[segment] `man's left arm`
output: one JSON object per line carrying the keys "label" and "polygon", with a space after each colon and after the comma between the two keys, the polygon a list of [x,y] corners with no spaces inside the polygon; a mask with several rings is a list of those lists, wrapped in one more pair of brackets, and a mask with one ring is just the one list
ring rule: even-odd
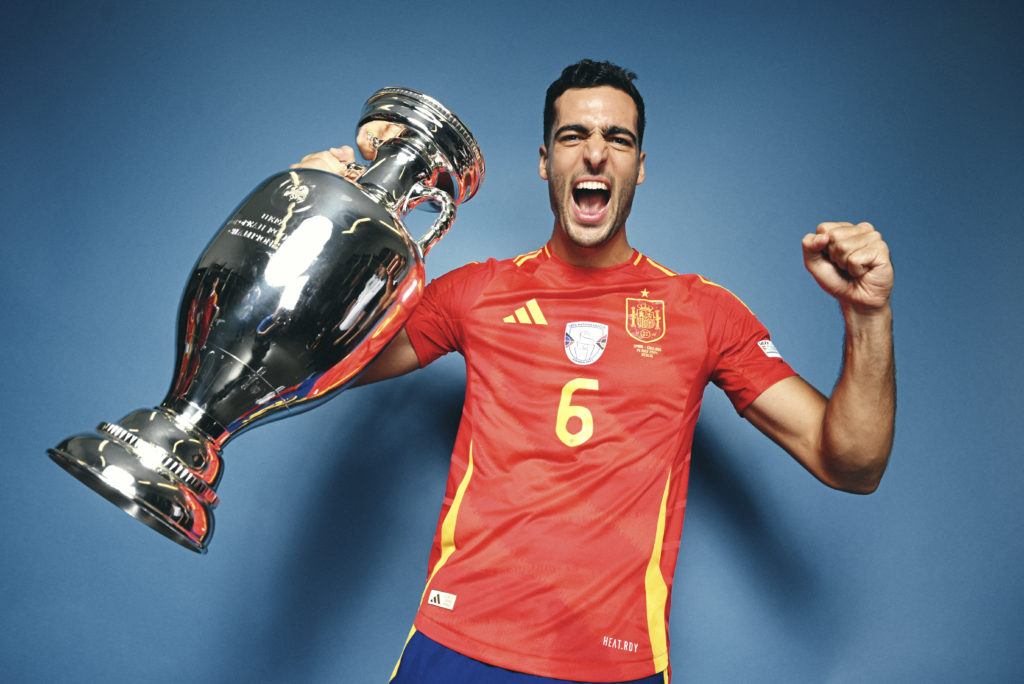
{"label": "man's left arm", "polygon": [[890,295],[893,283],[893,271],[886,243],[870,224],[824,223],[803,239],[804,263],[821,287],[840,302],[846,326],[843,368],[830,399],[825,397],[797,375],[781,381],[766,389],[743,413],[745,418],[780,445],[821,481],[840,490],[867,494],[876,489],[885,470],[893,442],[896,395]]}

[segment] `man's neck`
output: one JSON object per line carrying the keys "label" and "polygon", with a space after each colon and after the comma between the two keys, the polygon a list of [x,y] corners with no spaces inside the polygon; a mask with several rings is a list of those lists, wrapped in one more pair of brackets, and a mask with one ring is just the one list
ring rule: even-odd
{"label": "man's neck", "polygon": [[625,228],[620,229],[611,239],[600,245],[592,247],[584,247],[575,243],[568,238],[563,230],[556,222],[550,243],[552,251],[559,259],[573,266],[592,268],[602,268],[616,266],[627,261],[632,257],[633,249],[628,243],[625,233]]}

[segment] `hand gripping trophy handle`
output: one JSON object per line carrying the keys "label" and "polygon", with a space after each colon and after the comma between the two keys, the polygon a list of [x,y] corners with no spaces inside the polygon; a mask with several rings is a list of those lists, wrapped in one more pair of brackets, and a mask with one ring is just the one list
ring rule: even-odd
{"label": "hand gripping trophy handle", "polygon": [[[136,410],[115,423],[101,422],[94,432],[72,435],[47,453],[63,468],[126,512],[184,547],[205,554],[213,534],[216,490],[223,472],[221,450],[231,438],[256,424],[308,409],[350,385],[402,327],[420,298],[424,284],[423,257],[451,226],[458,205],[474,196],[484,176],[484,160],[475,138],[453,113],[431,97],[406,88],[384,88],[368,99],[356,128],[374,120],[401,124],[403,133],[380,144],[376,160],[353,182],[323,171],[297,168],[268,178],[243,201],[204,250],[186,285],[179,310],[176,364],[170,389],[159,407]],[[411,238],[402,217],[424,201],[439,206],[440,214],[420,240]]]}

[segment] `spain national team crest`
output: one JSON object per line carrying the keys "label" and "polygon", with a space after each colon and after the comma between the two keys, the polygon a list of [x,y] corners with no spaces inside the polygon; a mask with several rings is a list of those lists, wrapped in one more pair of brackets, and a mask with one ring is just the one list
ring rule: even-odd
{"label": "spain national team crest", "polygon": [[572,362],[578,365],[589,365],[597,361],[603,353],[607,345],[608,339],[608,325],[594,322],[579,321],[566,324],[564,340],[565,350],[568,357]]}
{"label": "spain national team crest", "polygon": [[654,300],[626,297],[626,317],[625,326],[628,334],[633,338],[644,343],[652,343],[662,338],[666,331],[665,309],[664,300]]}

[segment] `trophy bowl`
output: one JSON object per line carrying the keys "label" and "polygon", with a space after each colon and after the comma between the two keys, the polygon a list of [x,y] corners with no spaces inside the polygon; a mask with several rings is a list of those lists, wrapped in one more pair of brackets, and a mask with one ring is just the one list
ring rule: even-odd
{"label": "trophy bowl", "polygon": [[[159,406],[135,410],[116,422],[101,422],[93,432],[72,435],[47,452],[55,462],[122,510],[186,548],[205,554],[212,537],[218,485],[223,472],[222,450],[229,440],[254,425],[311,408],[351,385],[405,323],[420,298],[425,282],[423,257],[451,226],[457,206],[476,194],[486,170],[478,143],[462,122],[442,104],[418,91],[394,87],[380,90],[366,101],[357,128],[373,120],[400,124],[400,135],[382,142],[371,167],[356,167],[360,177],[353,181],[319,170],[298,168],[269,177],[242,201],[201,255],[186,283],[178,314],[175,366],[169,391]],[[427,201],[440,212],[425,234],[414,240],[402,220],[409,211]]]}

